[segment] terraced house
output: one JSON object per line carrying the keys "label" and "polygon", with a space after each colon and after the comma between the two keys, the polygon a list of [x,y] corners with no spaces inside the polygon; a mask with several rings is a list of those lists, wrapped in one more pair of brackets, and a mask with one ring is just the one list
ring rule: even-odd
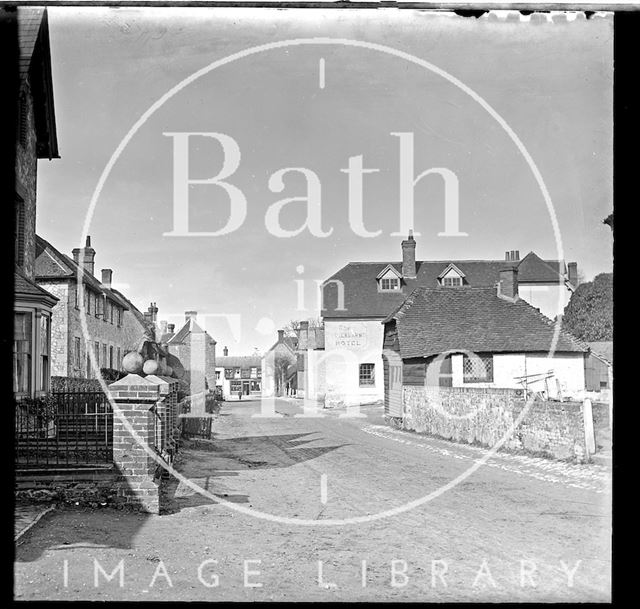
{"label": "terraced house", "polygon": [[13,390],[16,396],[37,396],[48,392],[50,379],[50,333],[52,309],[57,303],[56,297],[35,282],[36,234],[36,192],[38,160],[59,158],[53,96],[47,10],[42,8],[20,8],[18,12],[19,80],[17,111],[14,208],[15,234],[13,373]]}
{"label": "terraced house", "polygon": [[[135,349],[143,336],[153,328],[152,310],[146,317],[122,294],[112,286],[113,270],[102,268],[100,281],[94,276],[95,252],[88,236],[84,247],[74,249],[72,258],[62,253],[46,240],[37,235],[35,270],[36,282],[59,299],[52,313],[51,354],[51,371],[53,376],[77,378],[93,378],[97,376],[91,362],[89,352],[93,352],[98,368],[120,370],[122,358],[127,351]],[[81,321],[83,316],[87,323],[88,339],[84,335]],[[80,304],[84,302],[84,312]]]}

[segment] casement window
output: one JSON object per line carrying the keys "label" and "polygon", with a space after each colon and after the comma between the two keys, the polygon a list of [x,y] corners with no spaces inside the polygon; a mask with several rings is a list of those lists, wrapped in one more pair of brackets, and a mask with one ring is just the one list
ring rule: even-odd
{"label": "casement window", "polygon": [[121,368],[121,360],[122,362],[121,353],[121,348],[117,346],[116,353],[116,366],[113,366],[118,370],[122,369]]}
{"label": "casement window", "polygon": [[442,285],[445,287],[460,287],[463,285],[462,278],[458,276],[450,276],[442,278]]}
{"label": "casement window", "polygon": [[74,337],[74,369],[81,372],[82,366],[81,342],[80,337]]}
{"label": "casement window", "polygon": [[250,391],[255,392],[259,392],[261,389],[261,385],[260,381],[256,380],[252,380],[251,383],[250,387]]}
{"label": "casement window", "polygon": [[228,380],[233,378],[233,369],[231,368],[226,368],[224,369],[224,373],[225,379],[227,379]]}
{"label": "casement window", "polygon": [[236,393],[242,390],[242,382],[240,381],[232,380],[230,384],[230,392],[232,393]]}
{"label": "casement window", "polygon": [[107,344],[103,343],[102,348],[102,363],[101,367],[107,367]]}
{"label": "casement window", "polygon": [[380,280],[380,289],[383,291],[396,291],[400,289],[399,279],[396,277],[385,277]]}
{"label": "casement window", "polygon": [[216,370],[215,373],[215,377],[216,381],[219,381],[221,375],[219,370]]}
{"label": "casement window", "polygon": [[248,368],[242,368],[241,371],[241,378],[246,379],[250,378],[250,369]]}
{"label": "casement window", "polygon": [[463,382],[468,383],[474,383],[493,382],[493,355],[477,355],[473,357],[463,354]]}
{"label": "casement window", "polygon": [[117,309],[117,323],[118,327],[121,327],[122,325],[122,315],[123,311],[119,306]]}
{"label": "casement window", "polygon": [[371,386],[375,385],[375,365],[372,363],[364,363],[359,365],[359,386]]}
{"label": "casement window", "polygon": [[31,389],[31,365],[32,343],[32,313],[28,312],[14,312],[14,319],[13,362],[13,389],[15,394],[29,394]]}
{"label": "casement window", "polygon": [[90,314],[90,298],[91,294],[90,294],[89,290],[85,289],[84,294],[84,304],[85,310],[87,315]]}
{"label": "casement window", "polygon": [[254,378],[253,379],[257,378],[257,367],[251,367],[250,370],[250,378]]}
{"label": "casement window", "polygon": [[113,346],[109,346],[109,368],[112,369],[114,368],[114,348]]}
{"label": "casement window", "polygon": [[262,378],[262,371],[261,367],[258,367],[257,372],[257,378],[260,379]]}

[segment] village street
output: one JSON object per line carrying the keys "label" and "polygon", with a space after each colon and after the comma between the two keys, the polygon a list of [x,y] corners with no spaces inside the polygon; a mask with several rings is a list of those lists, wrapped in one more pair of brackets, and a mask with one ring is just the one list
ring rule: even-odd
{"label": "village street", "polygon": [[[384,425],[380,406],[362,407],[363,418],[342,418],[337,410],[322,418],[301,418],[301,401],[289,398],[275,401],[280,418],[255,418],[260,402],[224,402],[213,441],[188,441],[177,465],[187,478],[239,509],[260,511],[261,517],[237,511],[201,495],[181,481],[167,485],[168,513],[157,517],[107,509],[49,512],[16,549],[16,598],[68,600],[304,600],[471,601],[475,600],[602,601],[610,600],[610,474],[602,466],[568,464],[525,456],[498,454],[456,486],[420,506],[390,517],[342,525],[296,524],[285,520],[327,521],[372,516],[434,492],[475,464],[487,451],[392,429]],[[96,563],[110,575],[123,559],[121,588],[118,574],[110,581],[101,573],[95,586]]]}

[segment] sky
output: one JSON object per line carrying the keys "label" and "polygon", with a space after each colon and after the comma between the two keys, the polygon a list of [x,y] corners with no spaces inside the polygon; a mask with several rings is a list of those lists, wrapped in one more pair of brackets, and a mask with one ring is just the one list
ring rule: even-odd
{"label": "sky", "polygon": [[[530,166],[501,125],[471,96],[434,71],[380,50],[334,43],[280,47],[248,55],[203,74],[160,105],[137,130],[114,163],[97,200],[88,228],[96,254],[96,270],[112,268],[114,284],[142,310],[156,301],[160,317],[180,327],[186,310],[196,310],[207,331],[234,355],[270,348],[282,324],[318,315],[316,281],[324,280],[350,261],[400,261],[400,159],[400,133],[413,134],[414,177],[431,168],[444,168],[456,176],[459,188],[459,230],[468,236],[439,236],[445,225],[444,186],[439,174],[426,176],[414,185],[414,222],[418,260],[503,259],[506,250],[534,251],[544,258],[559,258],[550,214]],[[91,200],[104,168],[135,122],[174,86],[212,63],[258,45],[301,38],[347,39],[384,45],[419,58],[454,77],[487,102],[516,134],[537,166],[551,198],[567,262],[576,261],[584,280],[612,269],[612,235],[602,221],[612,210],[612,19],[608,17],[522,21],[492,17],[479,19],[407,10],[126,9],[50,7],[49,16],[53,78],[60,159],[39,162],[37,232],[66,254],[79,245]],[[229,188],[246,202],[246,215],[234,230],[215,236],[173,236],[175,207],[174,172],[183,164],[191,180],[213,178],[227,166]],[[217,184],[189,186],[189,232],[222,232],[232,209],[227,192]],[[363,168],[378,170],[363,175],[362,223],[374,237],[359,236],[350,220],[349,159],[362,155]],[[274,226],[292,232],[304,226],[309,208],[304,201],[283,202],[275,225],[277,202],[307,195],[308,182],[314,183],[314,212],[320,220],[292,237],[278,236]],[[174,132],[220,133],[219,137],[191,137],[187,159],[174,151]],[[234,145],[240,153],[236,168],[232,162]]]}

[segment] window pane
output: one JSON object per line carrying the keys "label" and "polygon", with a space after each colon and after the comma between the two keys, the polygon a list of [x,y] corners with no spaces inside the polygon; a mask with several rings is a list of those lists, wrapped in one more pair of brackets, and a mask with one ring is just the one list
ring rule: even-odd
{"label": "window pane", "polygon": [[371,363],[366,363],[364,364],[360,364],[359,369],[359,382],[360,386],[367,385],[374,385],[375,383],[374,375],[375,365]]}

